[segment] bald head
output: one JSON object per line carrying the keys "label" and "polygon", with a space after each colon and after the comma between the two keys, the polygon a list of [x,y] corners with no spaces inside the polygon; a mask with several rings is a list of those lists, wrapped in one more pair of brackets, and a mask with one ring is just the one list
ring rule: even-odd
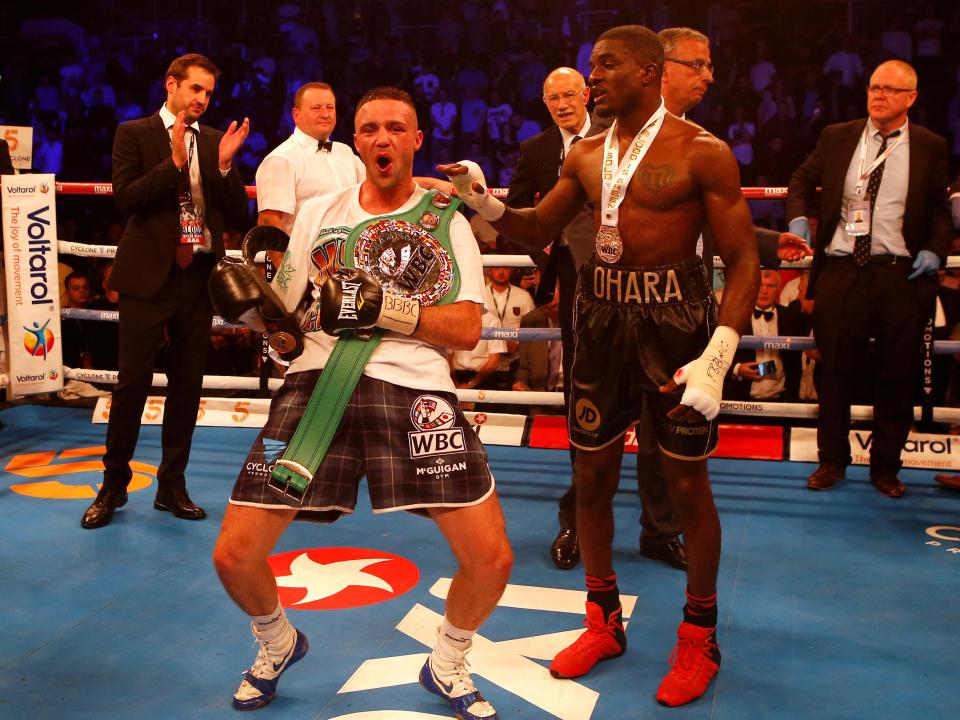
{"label": "bald head", "polygon": [[579,132],[585,121],[587,113],[586,107],[589,96],[589,91],[582,76],[577,70],[567,67],[561,67],[550,72],[544,82],[543,89],[543,99],[554,123],[565,130],[575,134]]}
{"label": "bald head", "polygon": [[917,99],[917,74],[911,65],[898,59],[881,63],[872,73],[868,88],[867,103],[869,116],[880,131],[887,134],[902,126],[906,120],[908,112]]}

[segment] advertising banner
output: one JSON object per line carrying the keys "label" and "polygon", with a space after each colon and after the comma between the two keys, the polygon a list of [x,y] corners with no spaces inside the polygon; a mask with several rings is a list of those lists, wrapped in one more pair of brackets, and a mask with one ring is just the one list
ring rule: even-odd
{"label": "advertising banner", "polygon": [[3,176],[0,191],[2,202],[2,226],[6,288],[6,302],[9,345],[8,352],[10,391],[13,396],[59,391],[63,386],[63,376],[57,255],[55,191],[53,175]]}
{"label": "advertising banner", "polygon": [[0,137],[7,141],[13,166],[15,169],[22,170],[30,169],[32,165],[33,128],[28,126],[12,126],[0,125]]}

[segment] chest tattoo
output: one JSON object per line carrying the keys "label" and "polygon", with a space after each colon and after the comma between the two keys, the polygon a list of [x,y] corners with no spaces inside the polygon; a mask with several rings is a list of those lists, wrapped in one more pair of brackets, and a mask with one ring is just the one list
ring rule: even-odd
{"label": "chest tattoo", "polygon": [[675,175],[675,169],[673,165],[667,164],[656,165],[644,164],[638,168],[639,179],[642,186],[653,194],[657,194],[672,183]]}

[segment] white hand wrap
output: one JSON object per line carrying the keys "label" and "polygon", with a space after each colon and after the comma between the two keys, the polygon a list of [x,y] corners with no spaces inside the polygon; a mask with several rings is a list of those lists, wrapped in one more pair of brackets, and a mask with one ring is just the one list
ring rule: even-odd
{"label": "white hand wrap", "polygon": [[698,411],[708,420],[713,420],[719,413],[724,378],[731,365],[740,337],[739,333],[727,326],[719,326],[715,331],[708,345],[700,356],[675,372],[673,378],[678,385],[687,384],[680,403]]}
{"label": "white hand wrap", "polygon": [[419,300],[408,298],[384,291],[382,306],[376,323],[379,327],[406,335],[412,335],[416,330],[419,322],[421,307]]}
{"label": "white hand wrap", "polygon": [[[468,160],[462,160],[458,164],[468,169],[467,173],[447,177],[454,186],[458,195],[467,206],[478,212],[482,219],[492,222],[497,220],[504,214],[506,207],[501,201],[491,195],[488,190],[483,172],[475,162]],[[474,182],[482,187],[482,192],[476,192],[473,187]]]}

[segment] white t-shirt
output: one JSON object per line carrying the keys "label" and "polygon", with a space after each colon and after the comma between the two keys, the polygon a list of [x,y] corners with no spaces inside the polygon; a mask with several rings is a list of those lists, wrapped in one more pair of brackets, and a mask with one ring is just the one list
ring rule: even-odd
{"label": "white t-shirt", "polygon": [[[360,184],[339,192],[308,200],[297,214],[286,257],[272,284],[288,311],[293,312],[308,291],[311,298],[306,312],[301,315],[301,326],[304,330],[304,352],[290,364],[288,373],[323,368],[338,339],[321,331],[312,310],[319,304],[319,278],[325,279],[329,259],[339,257],[338,250],[354,227],[373,216],[362,209],[359,202]],[[387,331],[364,369],[365,375],[410,388],[428,390],[454,391],[445,350],[413,337]],[[450,237],[460,276],[460,288],[455,300],[484,304],[482,264],[477,244],[465,218],[457,212],[450,225]],[[410,210],[421,200],[426,190],[418,185],[410,198],[392,214],[401,214]]]}
{"label": "white t-shirt", "polygon": [[[506,356],[507,346],[505,341],[498,339],[481,339],[473,350],[455,350],[452,354],[452,362],[454,370],[466,370],[479,371],[490,355],[496,353]],[[487,312],[482,315],[482,328],[499,328],[501,323],[493,313]]]}
{"label": "white t-shirt", "polygon": [[[496,291],[493,286],[488,284],[485,289],[485,306],[488,312],[496,316],[500,327],[506,329],[515,329],[519,328],[523,316],[535,308],[535,303],[530,293],[524,289],[512,284],[503,292]],[[504,371],[509,370],[511,361],[518,356],[518,351],[509,354],[504,351],[499,370]]]}
{"label": "white t-shirt", "polygon": [[[296,216],[306,200],[350,187],[363,181],[366,176],[365,168],[362,162],[346,144],[334,142],[329,152],[318,150],[318,141],[296,128],[290,137],[269,153],[257,169],[256,180],[258,211],[273,210]],[[292,228],[292,226],[284,229],[289,233]]]}

